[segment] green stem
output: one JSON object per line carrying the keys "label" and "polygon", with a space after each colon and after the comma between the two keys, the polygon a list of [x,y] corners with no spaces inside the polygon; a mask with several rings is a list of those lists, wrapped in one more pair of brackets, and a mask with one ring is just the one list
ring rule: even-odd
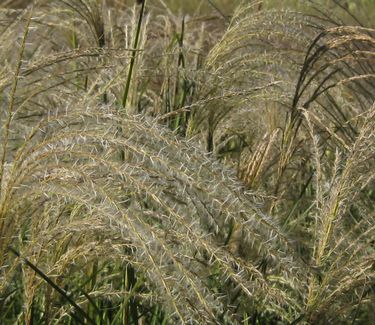
{"label": "green stem", "polygon": [[133,46],[133,50],[129,68],[129,70],[123,95],[122,102],[122,109],[125,109],[127,103],[130,86],[131,81],[135,63],[138,45],[140,34],[142,23],[146,1],[143,1],[142,3],[138,21],[136,33],[134,42]]}
{"label": "green stem", "polygon": [[[88,322],[92,324],[96,324],[82,308],[72,299],[68,293],[57,285],[43,272],[36,266],[27,259],[20,256],[20,253],[10,246],[7,248],[15,255],[19,258],[21,258],[25,264],[29,267],[37,274],[47,283],[55,290],[66,300],[76,309],[76,311],[80,313]],[[71,315],[80,323],[85,324],[85,322],[80,318],[73,314]]]}

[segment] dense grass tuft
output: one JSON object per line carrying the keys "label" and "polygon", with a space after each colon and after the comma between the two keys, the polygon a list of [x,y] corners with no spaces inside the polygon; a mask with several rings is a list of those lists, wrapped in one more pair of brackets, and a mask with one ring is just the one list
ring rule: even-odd
{"label": "dense grass tuft", "polygon": [[375,33],[356,6],[324,1],[279,9],[270,1],[245,1],[232,13],[232,1],[200,1],[195,9],[183,4],[190,14],[181,17],[169,1],[144,1],[137,4],[117,1],[82,0],[36,1],[27,6],[24,1],[5,3],[0,11],[1,66],[0,71],[1,104],[0,197],[0,323],[5,324],[285,324],[370,324],[373,320],[375,273],[375,219],[374,200],[375,140],[374,69]]}

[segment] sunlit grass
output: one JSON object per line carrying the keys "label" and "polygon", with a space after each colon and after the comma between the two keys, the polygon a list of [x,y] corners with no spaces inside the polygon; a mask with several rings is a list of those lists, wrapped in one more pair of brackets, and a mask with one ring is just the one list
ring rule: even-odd
{"label": "sunlit grass", "polygon": [[374,305],[375,212],[374,207],[375,94],[374,67],[375,32],[365,10],[372,3],[320,1],[318,5],[305,1],[188,1],[148,0],[141,5],[131,1],[67,0],[39,1],[25,8],[26,1],[5,2],[0,13],[1,66],[0,71],[1,104],[0,197],[0,324],[13,324],[317,324],[371,324]]}

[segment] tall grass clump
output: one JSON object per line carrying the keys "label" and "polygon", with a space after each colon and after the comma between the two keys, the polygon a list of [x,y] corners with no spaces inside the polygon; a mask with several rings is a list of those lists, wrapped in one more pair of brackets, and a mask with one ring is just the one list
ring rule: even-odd
{"label": "tall grass clump", "polygon": [[375,122],[373,57],[375,33],[345,7],[337,5],[330,17],[313,4],[304,12],[272,9],[272,4],[252,1],[241,4],[233,14],[222,12],[228,2],[203,4],[212,10],[212,16],[177,16],[169,2],[152,0],[132,5],[114,1],[84,0],[38,1],[23,9],[2,9],[0,30],[2,66],[0,70],[1,107],[0,194],[0,323],[5,324],[290,324],[371,323],[375,280],[374,234],[375,230],[374,191]]}

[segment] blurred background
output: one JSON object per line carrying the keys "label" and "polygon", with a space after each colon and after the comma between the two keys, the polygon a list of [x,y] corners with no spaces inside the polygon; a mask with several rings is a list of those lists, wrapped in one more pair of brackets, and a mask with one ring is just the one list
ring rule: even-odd
{"label": "blurred background", "polygon": [[[223,15],[230,17],[236,7],[242,3],[251,2],[251,0],[164,0],[147,0],[148,9],[159,10],[166,10],[166,8],[175,14],[188,15],[196,16],[197,15],[205,15],[210,14]],[[324,8],[330,8],[334,11],[341,10],[348,10],[353,14],[361,21],[368,23],[365,25],[371,25],[371,21],[375,18],[375,0],[262,0],[259,5],[260,8],[282,8],[289,7],[297,9],[306,9],[306,5],[316,4],[317,6],[324,5]],[[0,0],[0,7],[17,9],[25,7],[33,2],[32,0]],[[120,7],[131,6],[141,2],[141,0],[106,0],[107,5]],[[49,0],[38,0],[40,2]]]}

